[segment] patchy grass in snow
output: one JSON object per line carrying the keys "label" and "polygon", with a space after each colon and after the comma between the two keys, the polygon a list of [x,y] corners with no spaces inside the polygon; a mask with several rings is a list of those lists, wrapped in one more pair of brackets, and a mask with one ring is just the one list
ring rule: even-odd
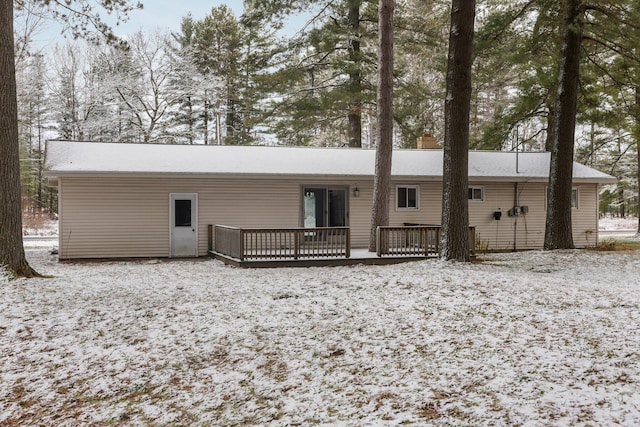
{"label": "patchy grass in snow", "polygon": [[0,265],[0,286],[9,282],[9,280],[13,278],[13,276],[8,270],[5,266]]}
{"label": "patchy grass in snow", "polygon": [[29,251],[30,262],[40,271],[56,276],[52,279],[0,281],[0,425],[138,424],[169,425],[209,424],[216,425],[478,425],[640,425],[640,284],[640,257],[638,252],[565,251],[488,254],[481,263],[467,264],[428,261],[389,266],[251,270],[234,269],[212,260],[156,262],[59,263],[43,249]]}
{"label": "patchy grass in snow", "polygon": [[23,233],[24,236],[54,236],[58,234],[58,220],[51,217],[51,214],[42,213],[34,214],[30,214],[25,212],[22,217]]}
{"label": "patchy grass in snow", "polygon": [[617,239],[612,238],[608,239],[604,239],[599,242],[597,247],[592,247],[588,250],[603,251],[625,251],[636,250],[640,249],[640,240],[631,238],[629,239]]}

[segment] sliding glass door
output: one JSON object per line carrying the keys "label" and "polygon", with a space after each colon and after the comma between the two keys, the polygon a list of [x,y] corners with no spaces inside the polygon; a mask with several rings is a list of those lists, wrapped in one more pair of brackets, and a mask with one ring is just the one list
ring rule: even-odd
{"label": "sliding glass door", "polygon": [[347,196],[348,192],[347,188],[321,187],[305,187],[303,190],[303,226],[308,228],[321,227],[335,227],[346,226],[348,217],[347,204],[348,203]]}

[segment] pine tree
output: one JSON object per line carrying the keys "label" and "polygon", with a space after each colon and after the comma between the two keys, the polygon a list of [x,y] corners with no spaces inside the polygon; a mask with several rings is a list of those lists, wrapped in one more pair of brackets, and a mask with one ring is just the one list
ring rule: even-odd
{"label": "pine tree", "polygon": [[376,251],[377,226],[389,226],[389,215],[391,183],[391,175],[393,136],[393,70],[394,64],[393,25],[393,13],[395,5],[395,0],[380,0],[379,9],[379,21],[377,107],[377,142],[371,226],[369,246],[369,251]]}
{"label": "pine tree", "polygon": [[447,88],[445,102],[445,135],[444,144],[442,233],[441,237],[440,256],[446,260],[470,261],[468,202],[467,198],[468,182],[469,119],[471,88],[471,73],[473,58],[473,46],[475,7],[475,0],[452,0],[451,23],[447,72]]}
{"label": "pine tree", "polygon": [[361,148],[363,136],[363,113],[373,110],[375,94],[374,73],[377,3],[369,0],[346,0],[335,2],[305,0],[264,2],[252,1],[253,12],[265,22],[276,22],[292,13],[317,8],[318,13],[312,16],[308,24],[282,47],[282,59],[272,81],[281,95],[272,107],[273,111],[271,129],[278,137],[291,144],[345,145]]}
{"label": "pine tree", "polygon": [[396,39],[394,80],[394,118],[398,144],[407,147],[415,147],[417,137],[426,132],[439,136],[443,136],[444,122],[445,76],[446,68],[448,41],[442,34],[446,33],[450,18],[451,0],[431,0],[425,1],[399,2],[396,7],[395,28]]}
{"label": "pine tree", "polygon": [[555,98],[555,87],[557,76],[557,59],[559,47],[559,31],[558,27],[560,8],[557,0],[537,0],[533,1],[491,2],[485,6],[484,16],[477,25],[476,46],[476,60],[474,64],[474,85],[471,145],[475,149],[509,150],[514,148],[513,140],[514,129],[518,128],[519,144],[531,150],[544,150],[550,139],[549,124],[552,120]]}
{"label": "pine tree", "polygon": [[[199,142],[206,144],[210,143],[209,130],[209,121],[211,117],[209,99],[209,94],[216,92],[215,87],[207,83],[212,80],[211,74],[197,67],[194,51],[195,22],[190,14],[181,20],[180,32],[172,33],[172,41],[170,45],[171,58],[174,72],[171,77],[170,84],[176,95],[170,114],[171,120],[174,124],[173,135],[178,142],[192,144]],[[220,139],[215,137],[216,142]]]}
{"label": "pine tree", "polygon": [[223,5],[212,9],[210,13],[202,20],[195,23],[193,40],[194,56],[197,65],[204,75],[211,74],[217,77],[223,83],[218,93],[210,93],[205,99],[205,120],[209,119],[209,106],[215,106],[216,113],[224,117],[224,127],[225,131],[222,135],[222,140],[226,144],[237,144],[241,142],[236,135],[243,125],[240,110],[241,99],[239,96],[241,80],[242,38],[242,29],[237,19],[229,8]]}
{"label": "pine tree", "polygon": [[581,0],[566,0],[561,42],[560,63],[558,70],[557,94],[552,133],[551,161],[547,207],[544,248],[548,250],[557,249],[568,249],[574,247],[572,232],[571,209],[571,202],[575,132],[580,65],[580,55],[583,33],[583,23],[585,7]]}

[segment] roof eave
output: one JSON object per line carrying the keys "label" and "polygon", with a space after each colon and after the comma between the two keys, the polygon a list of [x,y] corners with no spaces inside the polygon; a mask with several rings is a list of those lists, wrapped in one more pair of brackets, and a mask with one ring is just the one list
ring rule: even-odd
{"label": "roof eave", "polygon": [[[65,177],[79,177],[83,176],[100,177],[111,177],[115,176],[124,177],[167,178],[210,177],[272,179],[289,179],[293,177],[306,178],[317,178],[336,179],[340,178],[351,179],[374,179],[374,174],[314,174],[310,173],[300,174],[265,173],[236,173],[214,172],[165,172],[151,171],[147,172],[117,171],[80,171],[58,170],[45,170],[44,175],[51,181],[55,181]],[[470,175],[467,179],[471,182],[481,182],[485,181],[496,182],[548,182],[548,177],[544,176],[478,176]],[[393,174],[391,179],[410,181],[442,181],[442,175],[405,175]],[[573,183],[596,184],[614,184],[618,180],[613,177],[574,177]]]}

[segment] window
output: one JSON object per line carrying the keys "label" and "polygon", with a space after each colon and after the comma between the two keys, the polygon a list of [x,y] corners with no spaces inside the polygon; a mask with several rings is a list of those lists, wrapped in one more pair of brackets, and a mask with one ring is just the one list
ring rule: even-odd
{"label": "window", "polygon": [[397,186],[396,189],[396,205],[397,209],[419,209],[419,200],[418,202],[419,186]]}
{"label": "window", "polygon": [[482,187],[469,187],[468,190],[468,200],[473,201],[484,201],[484,188]]}
{"label": "window", "polygon": [[191,227],[191,200],[185,200],[175,199],[175,209],[174,213],[175,219],[175,227]]}
{"label": "window", "polygon": [[[577,188],[572,188],[571,195],[571,207],[577,209],[579,208],[579,192]],[[545,200],[545,210],[548,205],[549,187],[546,187]]]}

